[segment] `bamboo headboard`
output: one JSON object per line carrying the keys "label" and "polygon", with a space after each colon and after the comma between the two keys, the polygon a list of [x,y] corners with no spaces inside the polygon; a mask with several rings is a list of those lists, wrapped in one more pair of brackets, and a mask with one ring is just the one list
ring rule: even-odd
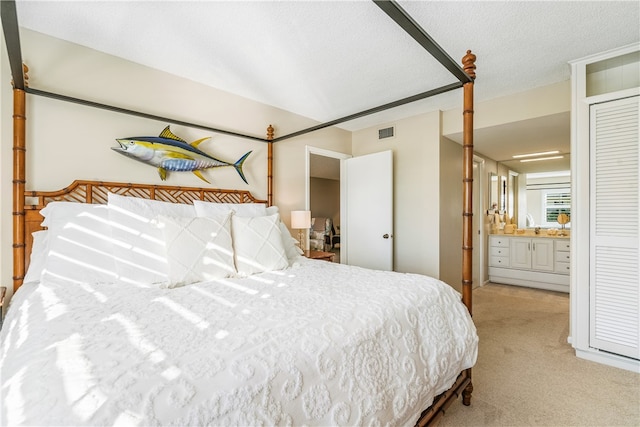
{"label": "bamboo headboard", "polygon": [[[56,191],[24,191],[24,211],[18,216],[23,218],[24,241],[21,247],[24,249],[22,256],[14,257],[14,269],[17,273],[14,278],[14,290],[21,285],[28,266],[33,242],[32,233],[44,229],[41,225],[43,218],[39,211],[50,202],[56,201],[101,204],[107,203],[109,193],[176,203],[190,203],[194,200],[199,200],[217,203],[269,203],[265,200],[256,199],[248,190],[232,190],[192,187],[106,182],[77,180],[64,189]],[[15,241],[14,247],[18,248],[19,241]]]}

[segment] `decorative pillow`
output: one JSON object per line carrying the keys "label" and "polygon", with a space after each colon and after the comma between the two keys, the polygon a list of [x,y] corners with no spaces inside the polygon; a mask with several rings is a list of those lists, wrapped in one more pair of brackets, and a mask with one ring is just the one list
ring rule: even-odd
{"label": "decorative pillow", "polygon": [[155,220],[156,224],[163,232],[168,264],[169,280],[166,287],[172,288],[196,282],[233,276],[236,271],[234,265],[231,231],[231,212],[226,215],[212,217],[190,218],[159,215]]}
{"label": "decorative pillow", "polygon": [[284,223],[280,220],[279,227],[281,232],[283,245],[284,249],[290,264],[294,262],[297,257],[303,254],[303,250],[298,246],[298,240],[292,237],[289,230]]}
{"label": "decorative pillow", "polygon": [[49,231],[45,230],[33,232],[32,235],[33,239],[29,266],[22,283],[39,282],[41,279],[41,275],[45,265],[48,248],[49,235]]}
{"label": "decorative pillow", "polygon": [[124,196],[108,193],[109,214],[112,225],[112,233],[114,240],[114,253],[117,257],[116,262],[116,268],[121,281],[146,284],[159,283],[167,283],[169,270],[166,258],[163,231],[153,224],[153,219],[159,215],[178,217],[196,217],[195,206],[188,204],[181,204]]}
{"label": "decorative pillow", "polygon": [[289,262],[283,246],[282,234],[279,225],[280,221],[279,214],[274,215],[249,217],[232,216],[232,234],[236,268],[239,275],[244,276],[266,271],[280,270],[289,267]]}
{"label": "decorative pillow", "polygon": [[112,244],[109,210],[106,205],[76,203],[74,207],[60,205],[52,207],[47,213],[48,237],[47,254],[41,276],[42,280],[62,280],[66,282],[87,283],[111,283],[116,281],[117,275],[115,271],[114,252]]}
{"label": "decorative pillow", "polygon": [[249,217],[258,216],[263,216],[267,215],[267,209],[265,205],[261,203],[243,203],[239,204],[229,203],[220,203],[206,202],[197,200],[193,202],[198,217],[204,217],[225,214],[230,211],[234,212],[235,216]]}

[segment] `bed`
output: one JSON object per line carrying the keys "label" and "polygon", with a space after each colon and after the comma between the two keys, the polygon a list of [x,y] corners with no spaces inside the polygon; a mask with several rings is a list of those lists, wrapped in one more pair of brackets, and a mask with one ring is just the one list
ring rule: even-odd
{"label": "bed", "polygon": [[[414,425],[425,407],[454,384],[459,374],[475,364],[478,340],[475,327],[460,295],[449,285],[426,276],[365,269],[303,257],[275,209],[243,192],[92,182],[77,182],[61,192],[27,192],[38,203],[25,207],[25,224],[32,237],[30,262],[24,282],[13,299],[1,336],[2,425]],[[159,261],[161,247],[167,258]]]}
{"label": "bed", "polygon": [[[328,123],[278,138],[270,125],[267,131],[268,155],[267,200],[257,200],[245,191],[78,180],[61,191],[47,192],[26,189],[25,93],[50,96],[22,85],[22,63],[19,73],[11,60],[14,81],[14,296],[1,333],[0,364],[2,403],[0,423],[8,425],[363,425],[428,425],[436,423],[448,406],[462,394],[465,406],[471,404],[471,369],[477,358],[477,334],[471,318],[471,200],[473,144],[473,85],[475,56],[467,51],[462,81],[422,97],[464,87],[463,247],[462,296],[444,283],[426,276],[376,271],[303,258],[273,205],[273,143],[337,123]],[[202,234],[222,239],[213,245],[188,239]],[[143,226],[127,224],[133,216],[144,222],[145,233],[131,233]],[[255,248],[270,247],[264,254]]]}

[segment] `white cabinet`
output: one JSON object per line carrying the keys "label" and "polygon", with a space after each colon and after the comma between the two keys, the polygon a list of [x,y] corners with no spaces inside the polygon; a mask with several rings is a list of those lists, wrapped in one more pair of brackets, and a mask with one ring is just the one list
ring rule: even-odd
{"label": "white cabinet", "polygon": [[530,269],[538,271],[554,271],[554,243],[552,239],[536,238],[515,238],[510,238],[511,242],[510,255],[511,253],[510,264],[511,268],[515,268]]}
{"label": "white cabinet", "polygon": [[563,238],[535,237],[520,237],[501,235],[490,235],[489,240],[490,251],[489,272],[489,278],[491,282],[533,287],[563,292],[569,292],[570,252],[569,239]]}
{"label": "white cabinet", "polygon": [[570,240],[555,240],[554,265],[554,272],[560,274],[564,274],[568,275],[570,272]]}
{"label": "white cabinet", "polygon": [[510,247],[509,238],[504,237],[492,236],[493,237],[490,241],[490,265],[497,267],[509,267],[510,263],[509,256]]}
{"label": "white cabinet", "polygon": [[531,238],[511,238],[511,246],[513,249],[510,259],[510,266],[514,268],[527,269],[531,268]]}
{"label": "white cabinet", "polygon": [[554,272],[554,240],[550,239],[532,239],[532,253],[531,257],[532,261],[532,269],[538,271],[545,271]]}
{"label": "white cabinet", "polygon": [[511,268],[524,268],[539,271],[553,271],[553,240],[549,239],[535,238],[530,239],[518,237],[513,237],[511,240]]}

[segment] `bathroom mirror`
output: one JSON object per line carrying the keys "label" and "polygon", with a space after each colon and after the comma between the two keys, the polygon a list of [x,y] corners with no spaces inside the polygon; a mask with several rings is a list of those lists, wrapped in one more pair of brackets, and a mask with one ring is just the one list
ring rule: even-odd
{"label": "bathroom mirror", "polygon": [[502,212],[506,211],[507,207],[507,178],[504,176],[500,176],[499,179],[499,188],[500,196],[499,207]]}
{"label": "bathroom mirror", "polygon": [[489,173],[489,206],[488,204],[490,210],[498,210],[498,197],[499,191],[498,178],[495,173]]}

